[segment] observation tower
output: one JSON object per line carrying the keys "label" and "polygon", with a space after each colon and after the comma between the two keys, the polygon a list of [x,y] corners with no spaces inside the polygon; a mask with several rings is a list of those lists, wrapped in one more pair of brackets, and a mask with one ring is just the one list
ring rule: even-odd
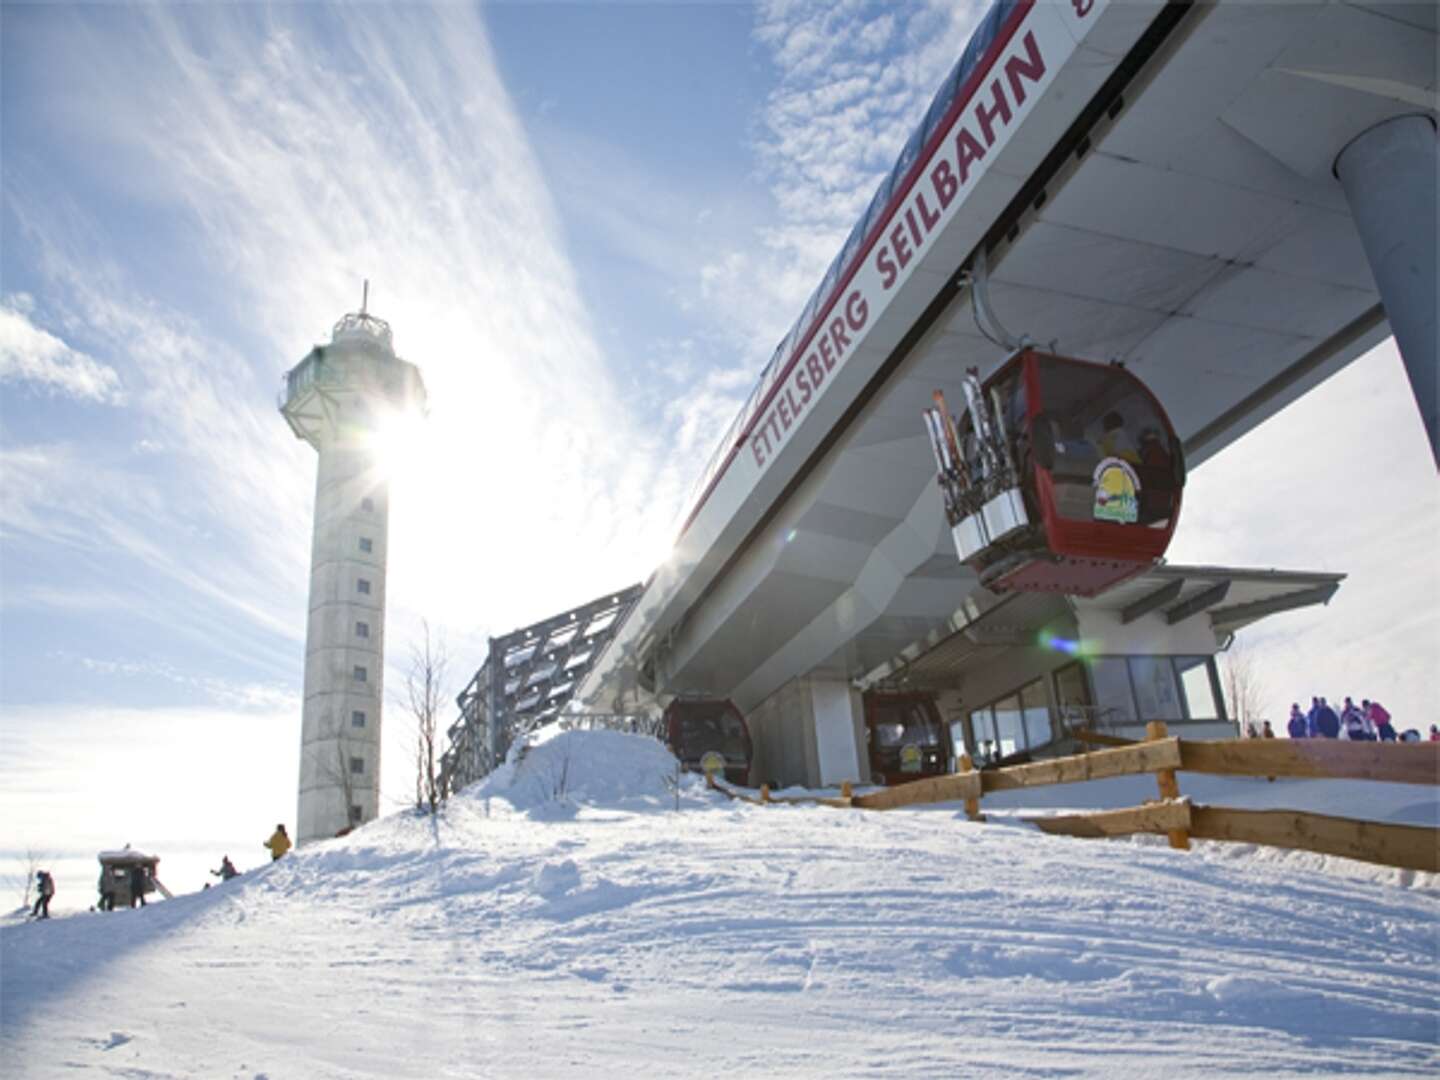
{"label": "observation tower", "polygon": [[390,325],[368,313],[368,281],[360,312],[346,315],[334,325],[330,345],[318,345],[284,377],[279,409],[297,437],[312,445],[318,454],[306,643],[297,842],[326,838],[377,817],[383,693],[384,624],[388,535],[388,482],[378,460],[376,435],[392,418],[425,408],[426,392],[419,368],[395,356]]}

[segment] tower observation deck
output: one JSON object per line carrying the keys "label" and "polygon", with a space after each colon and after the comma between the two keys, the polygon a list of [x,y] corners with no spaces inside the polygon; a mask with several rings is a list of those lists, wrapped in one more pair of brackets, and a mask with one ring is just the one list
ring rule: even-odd
{"label": "tower observation deck", "polygon": [[395,356],[390,325],[366,312],[364,303],[360,312],[347,314],[334,326],[330,345],[318,345],[284,376],[279,406],[292,431],[318,451],[305,661],[297,841],[327,838],[377,816],[383,692],[384,625],[388,539],[388,482],[376,455],[376,435],[390,417],[425,408],[426,392],[419,368]]}

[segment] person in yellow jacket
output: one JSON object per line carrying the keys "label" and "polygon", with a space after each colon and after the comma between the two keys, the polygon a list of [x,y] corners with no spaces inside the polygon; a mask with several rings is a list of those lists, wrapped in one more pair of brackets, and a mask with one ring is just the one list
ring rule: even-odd
{"label": "person in yellow jacket", "polygon": [[285,827],[283,823],[277,824],[275,832],[263,845],[271,851],[272,861],[277,860],[290,850],[292,843],[286,831]]}

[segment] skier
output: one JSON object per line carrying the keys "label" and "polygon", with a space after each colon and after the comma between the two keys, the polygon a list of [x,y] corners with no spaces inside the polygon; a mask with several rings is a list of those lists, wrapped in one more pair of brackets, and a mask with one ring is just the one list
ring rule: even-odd
{"label": "skier", "polygon": [[141,865],[134,865],[130,871],[130,908],[135,908],[137,900],[142,908],[146,906],[145,893],[147,882],[147,876],[146,869]]}
{"label": "skier", "polygon": [[1274,739],[1276,736],[1270,721],[1263,721],[1261,737],[1268,739]]}
{"label": "skier", "polygon": [[49,919],[48,907],[55,890],[53,878],[48,871],[37,871],[38,895],[31,913],[31,918]]}
{"label": "skier", "polygon": [[291,848],[292,844],[283,823],[277,824],[275,832],[263,845],[271,851],[272,857],[272,862],[278,860]]}
{"label": "skier", "polygon": [[222,857],[222,862],[219,869],[210,871],[210,875],[219,877],[225,882],[240,874],[228,857],[228,854]]}

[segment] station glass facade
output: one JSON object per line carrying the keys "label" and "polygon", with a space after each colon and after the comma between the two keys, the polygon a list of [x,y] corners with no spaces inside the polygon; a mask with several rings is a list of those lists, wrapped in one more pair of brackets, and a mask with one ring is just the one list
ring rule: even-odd
{"label": "station glass facade", "polygon": [[1227,721],[1214,657],[1201,655],[1149,655],[1145,656],[1101,656],[1073,662],[1023,684],[1003,696],[971,710],[952,724],[952,737],[958,753],[962,745],[979,764],[1040,749],[1064,736],[1067,727],[1089,727],[1102,731],[1138,727],[1157,719],[1171,725]]}

